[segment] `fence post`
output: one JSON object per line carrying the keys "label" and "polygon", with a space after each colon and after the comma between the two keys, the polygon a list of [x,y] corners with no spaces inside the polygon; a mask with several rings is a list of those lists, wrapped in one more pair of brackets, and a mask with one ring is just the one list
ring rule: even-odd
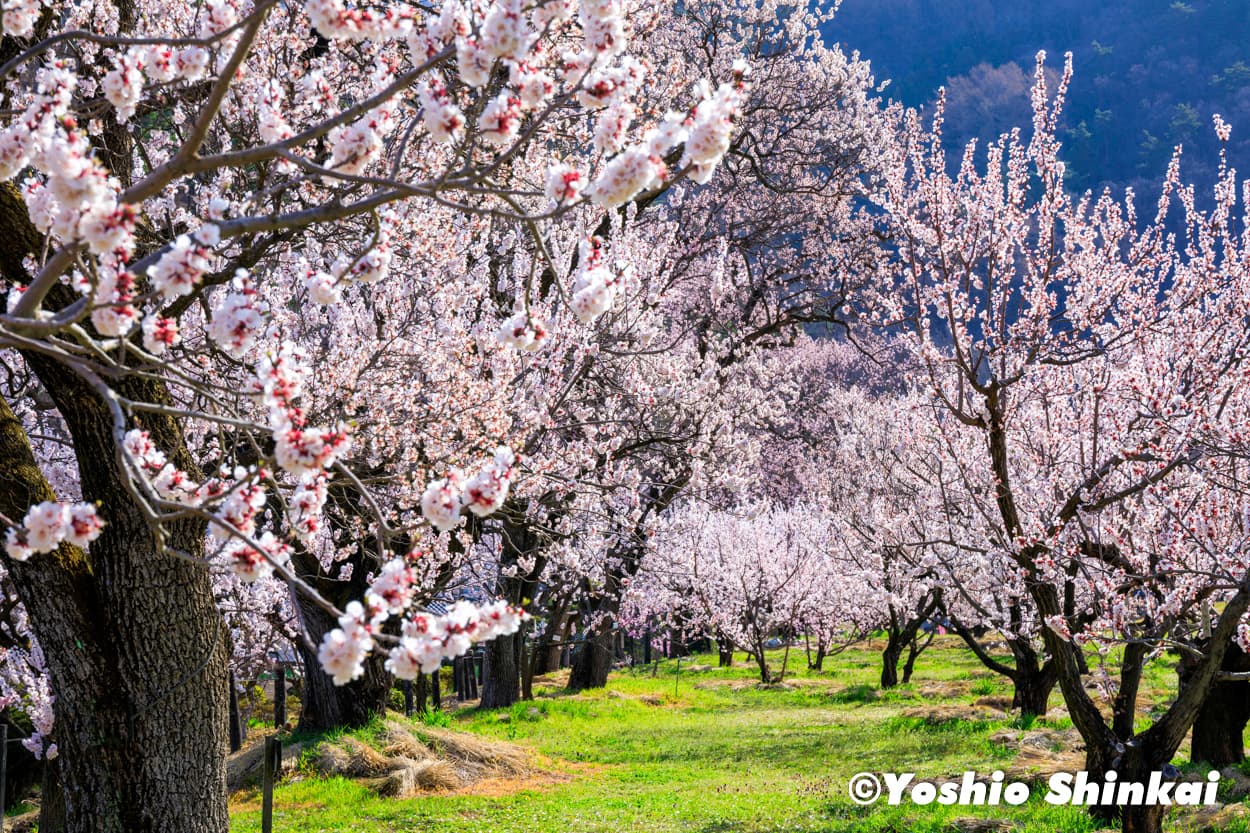
{"label": "fence post", "polygon": [[0,833],[5,829],[4,816],[4,811],[6,804],[6,796],[5,791],[7,775],[8,723],[0,723]]}
{"label": "fence post", "polygon": [[280,662],[274,662],[274,727],[281,730],[287,720],[286,697],[286,677],[284,664]]}
{"label": "fence post", "polygon": [[266,739],[263,772],[262,827],[263,833],[273,833],[273,797],[274,783],[281,774],[282,760],[282,742],[277,736]]}
{"label": "fence post", "polygon": [[235,675],[231,670],[229,680],[230,691],[229,702],[229,736],[230,752],[236,752],[240,750],[243,739],[243,733]]}

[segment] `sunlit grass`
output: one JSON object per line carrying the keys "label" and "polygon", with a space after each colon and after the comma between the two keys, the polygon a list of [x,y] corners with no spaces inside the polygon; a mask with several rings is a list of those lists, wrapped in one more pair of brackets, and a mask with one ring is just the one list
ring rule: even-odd
{"label": "sunlit grass", "polygon": [[[431,795],[409,800],[383,800],[345,779],[308,779],[280,786],[276,794],[276,831],[421,831],[425,833],[509,832],[664,833],[711,832],[880,833],[887,831],[945,831],[959,817],[1011,819],[1027,831],[1085,831],[1098,829],[1080,809],[1050,807],[1036,798],[1021,808],[858,807],[845,794],[849,777],[860,771],[909,771],[921,778],[954,777],[969,769],[988,772],[1007,766],[1015,754],[990,739],[1003,728],[1071,727],[1062,713],[1027,721],[972,705],[983,698],[1010,698],[1010,683],[985,671],[971,654],[945,636],[923,655],[911,683],[888,691],[879,690],[879,653],[862,647],[828,659],[824,673],[808,672],[802,650],[791,650],[788,679],[781,685],[759,686],[754,667],[740,658],[736,668],[717,669],[714,655],[614,672],[607,690],[570,694],[552,682],[538,682],[535,699],[497,713],[466,709],[449,714],[452,727],[529,747],[572,778],[535,789],[499,795]],[[259,831],[259,805],[253,795],[235,799],[233,831]],[[1146,676],[1150,696],[1167,697],[1176,677],[1170,665],[1161,663]],[[925,717],[926,707],[964,709],[957,717]],[[781,666],[780,652],[769,660],[775,670]],[[1063,704],[1056,692],[1051,707]]]}

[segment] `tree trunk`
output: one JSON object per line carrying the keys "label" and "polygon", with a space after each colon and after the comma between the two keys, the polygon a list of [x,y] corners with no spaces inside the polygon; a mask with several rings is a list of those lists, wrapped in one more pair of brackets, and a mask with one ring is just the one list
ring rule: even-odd
{"label": "tree trunk", "polygon": [[584,639],[581,649],[574,657],[568,685],[569,690],[576,691],[597,688],[602,688],[606,686],[613,659],[613,633],[609,631],[605,633],[590,634]]}
{"label": "tree trunk", "polygon": [[1245,758],[1243,744],[1243,735],[1250,713],[1250,682],[1220,682],[1213,687],[1195,721],[1192,730],[1191,761],[1204,762],[1218,768],[1242,762]]}
{"label": "tree trunk", "polygon": [[772,677],[771,670],[766,659],[765,646],[761,643],[757,643],[755,647],[754,656],[760,676],[761,683],[767,684],[772,681]]}
{"label": "tree trunk", "polygon": [[484,644],[483,679],[479,707],[484,709],[507,708],[519,701],[521,693],[520,665],[518,659],[521,639],[519,633],[498,637]]}
{"label": "tree trunk", "polygon": [[[1242,762],[1244,758],[1243,733],[1250,716],[1250,680],[1218,681],[1212,686],[1195,719],[1192,729],[1192,743],[1190,759],[1195,762],[1205,762],[1217,768]],[[1250,658],[1235,642],[1227,648],[1221,667],[1224,672],[1244,673],[1250,670]],[[1187,686],[1195,666],[1195,659],[1187,653],[1182,656],[1177,668],[1179,686]]]}
{"label": "tree trunk", "polygon": [[724,668],[728,668],[733,666],[734,656],[734,646],[726,640],[721,639],[717,641],[718,649],[718,666]]}
{"label": "tree trunk", "polygon": [[880,685],[882,689],[893,688],[899,684],[898,667],[903,647],[901,635],[895,632],[889,632],[886,648],[882,651],[882,669]]}
{"label": "tree trunk", "polygon": [[981,635],[966,627],[956,619],[951,618],[951,626],[987,669],[1012,680],[1014,689],[1012,707],[1021,709],[1022,714],[1043,716],[1047,713],[1049,697],[1059,679],[1059,669],[1053,657],[1042,663],[1038,653],[1027,639],[1005,639],[1014,657],[1015,668],[1007,666],[993,658],[979,641]]}
{"label": "tree trunk", "polygon": [[[525,513],[507,504],[499,516],[504,528],[499,574],[496,579],[496,594],[514,606],[525,606],[536,594],[537,578],[545,569],[546,559],[541,550],[549,541],[526,520]],[[486,643],[480,671],[480,708],[508,708],[521,699],[525,626],[515,634],[499,637]],[[470,663],[470,697],[478,696],[478,677],[474,673],[477,665]],[[523,557],[533,558],[533,563],[526,574],[515,570]],[[513,568],[511,576],[505,568]]]}
{"label": "tree trunk", "polygon": [[908,647],[908,654],[903,666],[903,670],[901,682],[907,685],[910,681],[914,670],[915,662],[918,657],[923,651],[923,647],[920,647],[917,641],[913,640]]}
{"label": "tree trunk", "polygon": [[1047,712],[1049,699],[1057,681],[1055,674],[1045,668],[1035,673],[1018,673],[1013,679],[1013,694],[1012,709],[1019,709],[1022,715],[1044,716]]}
{"label": "tree trunk", "polygon": [[[1134,782],[1147,783],[1153,772],[1160,768],[1149,763],[1155,756],[1153,750],[1143,747],[1135,749],[1131,747],[1123,752],[1104,748],[1092,748],[1087,751],[1085,768],[1088,773],[1088,782],[1102,784],[1108,771],[1115,770],[1118,782]],[[1167,807],[1160,804],[1146,806],[1093,805],[1089,813],[1095,818],[1107,823],[1121,822],[1121,833],[1162,833],[1162,823]]]}
{"label": "tree trunk", "polygon": [[[304,666],[304,688],[298,727],[300,733],[319,733],[345,728],[361,728],[376,716],[384,714],[393,682],[392,676],[384,667],[386,656],[378,652],[371,653],[364,663],[364,675],[342,687],[334,685],[332,678],[322,670],[314,648],[301,639],[296,641]],[[324,610],[301,599],[296,599],[304,629],[313,645],[319,645],[323,634],[337,626],[337,622]]]}
{"label": "tree trunk", "polygon": [[[207,567],[159,552],[145,516],[129,498],[116,466],[112,415],[97,395],[68,369],[38,355],[26,357],[51,395],[72,434],[84,499],[98,502],[106,527],[87,552],[67,544],[22,563],[6,563],[47,660],[55,700],[55,728],[65,799],[66,830],[70,833],[144,833],[173,830],[189,833],[223,833],[228,827],[225,790],[228,707],[227,633],[214,601]],[[32,503],[56,498],[35,462],[21,425],[6,402],[0,398],[0,512],[20,518]],[[143,425],[176,466],[196,473],[176,421],[153,414]],[[166,544],[191,556],[204,557],[205,526],[201,521],[186,519],[165,525]],[[141,401],[169,403],[168,394],[153,381],[126,377],[116,383],[123,396]]]}
{"label": "tree trunk", "polygon": [[232,670],[229,677],[229,705],[228,710],[229,730],[229,748],[231,753],[239,751],[245,738],[245,726],[239,706],[237,681]]}
{"label": "tree trunk", "polygon": [[[941,606],[941,592],[932,592],[917,602],[914,610],[896,611],[891,605],[890,612],[890,624],[887,628],[888,640],[883,655],[881,688],[888,689],[899,684],[898,667],[904,646],[913,646],[923,625]],[[909,655],[903,681],[908,682],[915,657],[919,651]]]}
{"label": "tree trunk", "polygon": [[552,607],[548,617],[547,626],[542,634],[535,642],[533,648],[533,675],[540,676],[559,670],[559,660],[563,639],[563,632],[567,616],[567,601],[562,599]]}
{"label": "tree trunk", "polygon": [[827,655],[827,647],[823,644],[818,644],[816,650],[813,661],[810,666],[811,669],[819,672],[823,670],[823,664]]}

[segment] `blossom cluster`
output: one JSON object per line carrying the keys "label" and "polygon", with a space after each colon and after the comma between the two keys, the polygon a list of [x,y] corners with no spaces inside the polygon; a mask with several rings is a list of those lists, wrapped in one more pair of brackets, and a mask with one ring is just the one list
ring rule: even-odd
{"label": "blossom cluster", "polygon": [[[461,599],[443,616],[420,610],[404,620],[400,640],[389,652],[386,668],[401,679],[413,679],[418,673],[436,671],[443,660],[463,655],[475,643],[516,632],[528,617],[524,611],[500,601],[480,607]],[[363,674],[363,661],[374,648],[382,625],[394,612],[405,609],[410,599],[411,572],[397,559],[388,564],[365,597],[365,603],[351,602],[338,620],[339,626],[326,634],[318,651],[319,662],[337,686],[347,684]]]}
{"label": "blossom cluster", "polygon": [[31,507],[27,512],[20,528],[11,528],[6,532],[5,549],[9,557],[17,561],[27,561],[33,554],[52,552],[64,541],[79,547],[85,547],[100,535],[104,525],[93,504],[45,501]]}
{"label": "blossom cluster", "polygon": [[462,510],[466,508],[477,516],[488,515],[498,510],[507,498],[511,483],[516,474],[516,456],[508,447],[497,448],[492,459],[468,480],[460,470],[454,470],[446,477],[431,482],[422,495],[421,506],[425,519],[438,530],[445,531],[455,528],[460,523]]}

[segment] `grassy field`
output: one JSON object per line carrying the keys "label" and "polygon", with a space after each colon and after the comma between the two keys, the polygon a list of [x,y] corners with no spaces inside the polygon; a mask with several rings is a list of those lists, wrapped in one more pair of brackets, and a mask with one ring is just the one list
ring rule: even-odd
{"label": "grassy field", "polygon": [[[857,806],[847,796],[847,779],[859,771],[909,771],[921,778],[952,778],[970,769],[985,773],[1012,767],[1020,749],[1001,741],[1006,730],[1069,730],[1058,693],[1052,699],[1052,714],[1027,725],[993,708],[1011,690],[951,642],[943,642],[922,656],[912,683],[887,692],[876,689],[880,655],[869,649],[848,651],[827,661],[824,673],[806,672],[801,652],[789,658],[794,674],[781,686],[761,687],[744,660],[734,669],[715,669],[715,657],[695,657],[678,667],[674,662],[614,673],[606,690],[573,695],[559,687],[557,678],[536,686],[536,699],[500,713],[465,708],[450,714],[450,727],[533,749],[548,776],[405,800],[380,798],[353,780],[296,774],[275,791],[275,832],[372,831],[577,833],[772,833],[871,833],[978,829],[967,820],[1002,819],[1001,828],[1028,831],[1088,831],[1098,828],[1080,809],[1051,807],[1035,797],[1023,807]],[[1162,661],[1147,675],[1144,720],[1170,696],[1174,672]],[[232,800],[233,829],[239,833],[261,830],[256,791],[243,791]],[[1244,822],[1224,823],[1224,829],[1245,829]]]}

